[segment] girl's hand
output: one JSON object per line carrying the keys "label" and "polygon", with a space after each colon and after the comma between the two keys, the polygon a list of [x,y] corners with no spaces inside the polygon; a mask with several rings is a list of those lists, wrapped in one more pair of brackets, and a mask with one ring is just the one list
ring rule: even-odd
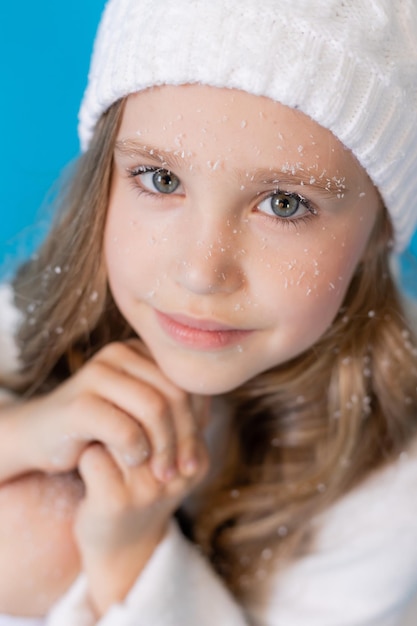
{"label": "girl's hand", "polygon": [[104,614],[112,604],[123,600],[164,535],[171,516],[191,490],[205,476],[208,466],[208,459],[204,444],[201,440],[197,446],[196,465],[187,477],[178,474],[163,482],[157,479],[148,462],[134,468],[116,460],[101,444],[93,444],[84,451],[80,459],[79,470],[86,487],[86,495],[79,508],[76,520],[75,530],[83,565],[83,570],[87,576],[92,604],[98,615]]}
{"label": "girl's hand", "polygon": [[179,389],[161,373],[157,365],[138,351],[141,346],[139,341],[133,340],[126,343],[113,343],[105,347],[73,376],[49,394],[29,402],[25,417],[25,430],[30,439],[31,469],[55,473],[69,471],[78,467],[83,452],[94,442],[101,443],[122,466],[132,467],[139,465],[149,458],[154,476],[163,482],[169,481],[179,472],[186,476],[193,473],[198,462],[199,436],[200,424],[192,405],[195,400]]}

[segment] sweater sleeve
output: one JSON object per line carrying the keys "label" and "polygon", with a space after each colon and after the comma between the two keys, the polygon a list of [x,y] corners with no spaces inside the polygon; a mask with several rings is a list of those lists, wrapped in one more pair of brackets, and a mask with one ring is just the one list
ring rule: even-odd
{"label": "sweater sleeve", "polygon": [[15,335],[19,326],[22,321],[22,314],[16,307],[14,303],[14,293],[11,285],[4,283],[0,285],[0,374],[7,374],[16,372],[19,368],[19,357],[18,350],[15,339]]}
{"label": "sweater sleeve", "polygon": [[342,499],[318,519],[316,540],[309,554],[275,576],[268,603],[263,602],[252,606],[250,611],[254,625],[264,626],[402,626],[407,607],[417,589],[417,453],[415,449],[402,455],[399,461],[379,471]]}
{"label": "sweater sleeve", "polygon": [[[14,303],[14,293],[11,285],[4,283],[0,285],[0,382],[3,377],[7,379],[19,370],[19,353],[15,337],[23,318],[21,313],[16,307]],[[0,387],[0,403],[9,400],[15,396],[5,388]]]}
{"label": "sweater sleeve", "polygon": [[47,621],[47,626],[136,626],[216,626],[221,623],[230,626],[248,626],[239,607],[207,562],[189,542],[184,538],[173,521],[166,537],[158,547],[123,603],[113,605],[107,613],[97,622],[88,604],[86,579],[81,575],[66,595],[52,610]]}
{"label": "sweater sleeve", "polygon": [[270,597],[249,606],[247,619],[208,564],[193,546],[183,537],[174,523],[123,603],[115,605],[97,623],[88,605],[86,581],[82,575],[50,615],[46,626],[127,626],[216,626],[221,623],[230,626],[244,626],[250,623],[257,626],[402,626],[407,606],[417,588],[417,453],[414,447],[396,463],[379,471],[342,499],[316,521],[317,530],[316,541],[311,553],[273,576]]}

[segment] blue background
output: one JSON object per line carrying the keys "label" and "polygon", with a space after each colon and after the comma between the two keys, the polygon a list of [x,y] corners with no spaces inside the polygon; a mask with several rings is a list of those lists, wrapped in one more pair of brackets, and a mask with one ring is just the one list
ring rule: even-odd
{"label": "blue background", "polygon": [[[76,131],[78,107],[85,87],[93,39],[106,0],[72,0],[68,2],[45,0],[37,3],[22,0],[18,2],[2,2],[0,8],[0,74],[2,91],[0,101],[0,183],[1,187],[0,214],[0,270],[7,273],[19,259],[31,250],[44,231],[49,219],[46,199],[49,190],[65,165],[77,156],[79,149]],[[417,233],[408,252],[402,259],[403,280],[407,290],[417,296]]]}
{"label": "blue background", "polygon": [[42,208],[49,190],[65,165],[78,154],[77,123],[78,108],[86,84],[89,62],[95,33],[105,0],[73,0],[66,2],[47,0],[32,2],[22,0],[17,2],[2,2],[0,8],[0,74],[1,78],[0,123],[1,148],[0,153],[1,216],[0,227],[0,267],[7,270],[13,259],[29,250],[44,228],[48,213]]}

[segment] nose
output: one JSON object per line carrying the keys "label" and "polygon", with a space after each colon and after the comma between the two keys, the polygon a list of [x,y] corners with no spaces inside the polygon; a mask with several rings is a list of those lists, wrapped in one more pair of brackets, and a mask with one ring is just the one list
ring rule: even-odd
{"label": "nose", "polygon": [[238,237],[231,232],[226,232],[214,224],[199,233],[191,230],[178,263],[178,283],[187,290],[198,295],[221,293],[228,294],[234,293],[243,287],[245,281],[242,260],[244,252],[239,244]]}

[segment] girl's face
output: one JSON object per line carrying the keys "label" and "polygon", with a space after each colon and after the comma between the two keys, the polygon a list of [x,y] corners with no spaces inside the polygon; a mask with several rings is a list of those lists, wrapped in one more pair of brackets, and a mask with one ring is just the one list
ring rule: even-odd
{"label": "girl's face", "polygon": [[328,328],[339,309],[356,266],[360,261],[380,207],[379,196],[364,170],[333,135],[302,114],[265,98],[238,91],[194,85],[156,88],[128,97],[115,151],[115,166],[105,236],[105,255],[110,286],[119,309],[150,350],[162,370],[180,387],[194,393],[213,394],[227,392],[263,371],[291,359],[315,343]]}

